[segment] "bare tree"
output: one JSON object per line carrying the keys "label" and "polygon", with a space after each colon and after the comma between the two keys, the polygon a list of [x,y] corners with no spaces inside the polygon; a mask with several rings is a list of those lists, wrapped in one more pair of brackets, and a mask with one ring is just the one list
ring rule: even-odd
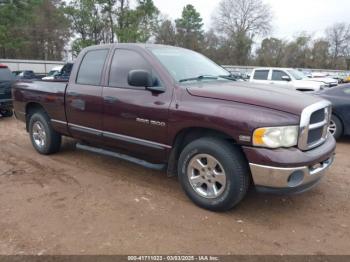
{"label": "bare tree", "polygon": [[234,60],[232,63],[243,65],[248,65],[255,36],[261,35],[262,36],[270,32],[271,29],[272,13],[270,6],[266,4],[261,0],[222,0],[219,4],[218,11],[213,16],[215,28],[220,35],[226,37],[227,42],[234,48],[230,50],[233,54]]}
{"label": "bare tree", "polygon": [[162,21],[160,21],[158,27],[156,31],[156,40],[155,38],[156,43],[160,44],[171,45],[176,45],[176,29],[174,23],[170,20],[166,18],[162,18]]}
{"label": "bare tree", "polygon": [[267,38],[262,41],[261,46],[256,52],[257,56],[257,61],[258,65],[263,66],[270,66],[275,67],[282,66],[282,63],[283,57],[285,53],[286,43],[282,40],[275,38]]}
{"label": "bare tree", "polygon": [[327,29],[326,32],[327,38],[330,44],[330,50],[332,57],[332,65],[333,69],[338,67],[340,62],[340,58],[345,58],[347,51],[348,47],[350,44],[350,25],[348,25],[344,23],[338,23]]}
{"label": "bare tree", "polygon": [[234,35],[238,33],[244,33],[252,39],[256,35],[264,35],[270,32],[271,28],[272,14],[270,6],[266,4],[261,0],[222,0],[219,5],[218,12],[213,16],[215,25],[218,30],[228,35]]}

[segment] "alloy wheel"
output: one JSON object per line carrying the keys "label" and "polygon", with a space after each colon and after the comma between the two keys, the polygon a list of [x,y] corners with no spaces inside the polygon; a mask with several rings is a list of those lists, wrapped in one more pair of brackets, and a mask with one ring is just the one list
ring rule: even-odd
{"label": "alloy wheel", "polygon": [[193,157],[190,161],[187,169],[187,173],[189,181],[192,187],[199,196],[206,198],[216,198],[220,196],[224,192],[226,185],[227,179],[226,174],[221,164],[217,159],[210,155],[206,154],[198,154]]}
{"label": "alloy wheel", "polygon": [[38,121],[36,121],[33,125],[32,133],[33,139],[35,143],[38,147],[42,148],[45,146],[46,142],[46,137],[47,139],[46,133],[44,127],[42,123]]}
{"label": "alloy wheel", "polygon": [[336,123],[332,120],[330,122],[329,129],[328,127],[329,132],[333,135],[336,133],[337,129]]}

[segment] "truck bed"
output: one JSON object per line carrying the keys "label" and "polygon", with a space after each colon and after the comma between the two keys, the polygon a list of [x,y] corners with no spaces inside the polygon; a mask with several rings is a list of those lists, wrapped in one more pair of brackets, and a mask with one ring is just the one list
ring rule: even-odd
{"label": "truck bed", "polygon": [[18,110],[16,112],[16,117],[22,120],[26,119],[25,118],[26,112],[26,107],[31,103],[37,103],[48,110],[45,110],[50,113],[50,118],[59,120],[60,121],[66,121],[65,111],[64,107],[65,99],[65,91],[67,84],[66,82],[42,81],[22,81],[14,83],[12,93],[13,93],[14,105]]}

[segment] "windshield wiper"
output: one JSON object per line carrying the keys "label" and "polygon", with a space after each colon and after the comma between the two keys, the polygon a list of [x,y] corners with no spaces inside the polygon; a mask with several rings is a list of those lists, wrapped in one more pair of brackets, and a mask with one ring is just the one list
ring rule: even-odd
{"label": "windshield wiper", "polygon": [[179,80],[180,83],[190,81],[198,81],[206,79],[211,79],[215,80],[219,78],[217,76],[205,75],[201,75],[197,77],[183,79]]}
{"label": "windshield wiper", "polygon": [[231,75],[221,75],[218,77],[233,81],[237,81],[237,78],[235,76]]}

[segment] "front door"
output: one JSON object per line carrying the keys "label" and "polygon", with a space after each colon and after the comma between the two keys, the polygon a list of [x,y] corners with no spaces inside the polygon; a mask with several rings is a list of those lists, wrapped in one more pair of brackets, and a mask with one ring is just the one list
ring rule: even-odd
{"label": "front door", "polygon": [[109,49],[100,49],[98,50],[92,50],[87,52],[83,58],[77,73],[77,77],[75,80],[71,80],[66,91],[66,114],[69,128],[72,135],[87,140],[97,140],[102,134],[103,101],[102,94],[103,88],[101,84],[104,66]]}
{"label": "front door", "polygon": [[111,63],[108,83],[103,89],[104,109],[103,128],[105,140],[109,144],[134,153],[141,158],[148,160],[155,163],[163,161],[166,155],[165,151],[170,148],[166,144],[167,138],[168,112],[172,95],[172,89],[168,88],[162,93],[158,93],[152,92],[143,87],[133,87],[128,84],[128,73],[132,70],[140,69],[148,71],[154,75],[156,80],[155,84],[160,85],[164,85],[147,59],[139,51],[118,48],[114,52]]}
{"label": "front door", "polygon": [[274,84],[279,85],[277,86],[288,88],[288,89],[292,86],[291,82],[286,80],[287,79],[283,79],[283,77],[288,77],[290,80],[290,76],[285,72],[281,70],[272,70],[271,79],[271,83]]}

